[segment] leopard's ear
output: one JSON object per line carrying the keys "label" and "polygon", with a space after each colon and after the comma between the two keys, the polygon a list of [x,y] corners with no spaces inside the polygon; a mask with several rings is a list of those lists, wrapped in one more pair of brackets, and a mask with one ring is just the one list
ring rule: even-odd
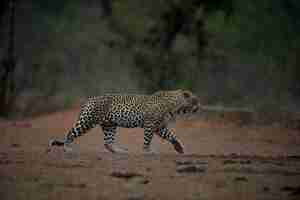
{"label": "leopard's ear", "polygon": [[191,98],[192,97],[192,93],[191,92],[187,90],[183,90],[183,94],[184,98]]}

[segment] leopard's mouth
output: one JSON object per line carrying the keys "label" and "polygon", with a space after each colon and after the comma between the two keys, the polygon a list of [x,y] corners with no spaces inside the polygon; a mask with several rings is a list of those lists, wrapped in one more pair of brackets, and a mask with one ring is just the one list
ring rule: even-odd
{"label": "leopard's mouth", "polygon": [[193,106],[191,112],[194,113],[198,112],[199,111],[199,107],[200,106],[197,105]]}
{"label": "leopard's mouth", "polygon": [[183,107],[176,112],[179,114],[192,114],[198,112],[199,108],[199,107],[198,105],[194,105],[194,106]]}

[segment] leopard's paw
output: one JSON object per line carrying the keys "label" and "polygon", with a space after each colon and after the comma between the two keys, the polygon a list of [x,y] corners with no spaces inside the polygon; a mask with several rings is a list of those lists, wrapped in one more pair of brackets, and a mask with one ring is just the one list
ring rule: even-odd
{"label": "leopard's paw", "polygon": [[178,153],[183,154],[184,152],[183,144],[178,140],[177,140],[174,142],[173,143],[174,148]]}
{"label": "leopard's paw", "polygon": [[79,151],[77,146],[77,149],[75,145],[75,151],[74,148],[69,144],[65,144],[64,147],[64,151],[66,158],[73,158],[71,159],[76,158],[80,157],[79,156]]}
{"label": "leopard's paw", "polygon": [[113,153],[122,154],[128,154],[128,149],[123,147],[117,146],[118,145],[105,144],[105,148],[109,151]]}
{"label": "leopard's paw", "polygon": [[144,155],[154,155],[159,154],[159,152],[155,150],[154,149],[149,147],[150,148],[146,148],[142,149],[145,151],[143,151]]}

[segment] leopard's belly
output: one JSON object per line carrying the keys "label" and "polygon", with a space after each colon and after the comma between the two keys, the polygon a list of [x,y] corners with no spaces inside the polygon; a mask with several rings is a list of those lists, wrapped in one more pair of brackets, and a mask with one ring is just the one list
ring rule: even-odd
{"label": "leopard's belly", "polygon": [[128,128],[133,128],[138,127],[143,128],[144,124],[144,117],[143,113],[139,112],[127,111],[122,112],[120,110],[119,112],[115,112],[110,114],[110,121],[114,124],[119,127]]}

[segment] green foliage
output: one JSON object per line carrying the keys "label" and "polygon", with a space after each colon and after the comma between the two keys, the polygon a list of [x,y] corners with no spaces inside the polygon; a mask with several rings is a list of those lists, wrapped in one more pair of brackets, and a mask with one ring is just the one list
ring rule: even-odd
{"label": "green foliage", "polygon": [[74,97],[70,95],[65,95],[63,101],[63,107],[66,108],[70,107],[74,102]]}
{"label": "green foliage", "polygon": [[[228,84],[228,88],[236,88],[232,91],[239,94],[236,99],[242,99],[247,96],[256,96],[266,97],[263,101],[276,101],[279,105],[285,99],[291,98],[289,92],[297,90],[295,85],[299,85],[299,75],[296,79],[295,71],[299,62],[294,56],[299,49],[299,29],[296,25],[295,21],[300,15],[292,15],[285,5],[288,1],[283,1],[279,0],[275,1],[268,0],[264,1],[252,0],[243,2],[239,1],[234,1],[234,12],[231,16],[227,17],[224,11],[220,11],[209,16],[206,22],[206,29],[210,37],[209,43],[205,59],[212,64],[216,61],[223,63],[222,71],[229,72],[225,84]],[[253,101],[253,98],[246,97],[247,101]],[[236,84],[232,84],[232,80],[235,80]],[[229,91],[226,96],[233,93]],[[250,84],[246,83],[249,79]]]}
{"label": "green foliage", "polygon": [[68,105],[74,96],[83,96],[99,94],[106,92],[150,92],[160,89],[187,88],[195,91],[208,102],[213,104],[242,105],[257,107],[271,105],[288,105],[292,100],[292,96],[300,96],[299,54],[300,40],[300,15],[298,11],[300,7],[299,1],[293,0],[249,0],[245,1],[231,0],[193,1],[175,0],[112,0],[112,16],[105,18],[101,18],[101,4],[97,1],[64,0],[42,1],[32,0],[31,30],[42,39],[28,42],[34,47],[29,58],[23,60],[23,67],[32,66],[32,77],[27,78],[31,88],[51,96],[59,93],[66,97],[64,104]]}

